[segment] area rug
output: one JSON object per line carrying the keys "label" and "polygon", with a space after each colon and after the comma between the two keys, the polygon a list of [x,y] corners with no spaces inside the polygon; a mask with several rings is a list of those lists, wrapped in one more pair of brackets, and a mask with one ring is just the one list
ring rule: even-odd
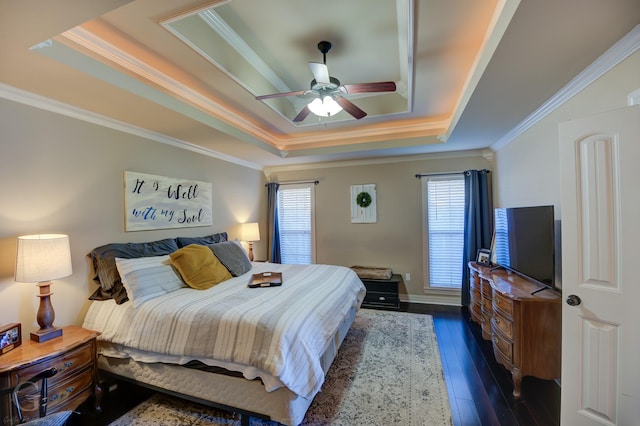
{"label": "area rug", "polygon": [[[326,377],[321,391],[315,398],[306,414],[303,425],[313,426],[328,425],[425,425],[436,426],[452,424],[447,391],[438,346],[431,316],[419,314],[361,309]],[[166,395],[156,394],[113,422],[111,426],[139,425],[148,426],[191,425],[240,425],[238,416]],[[272,426],[276,423],[252,418],[251,426]]]}

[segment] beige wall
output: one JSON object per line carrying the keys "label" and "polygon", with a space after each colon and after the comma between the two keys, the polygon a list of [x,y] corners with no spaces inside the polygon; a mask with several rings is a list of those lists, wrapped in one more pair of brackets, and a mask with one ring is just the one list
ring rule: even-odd
{"label": "beige wall", "polygon": [[[232,239],[238,236],[238,223],[266,218],[265,204],[264,175],[259,171],[160,143],[9,101],[0,98],[0,180],[2,187],[0,200],[0,324],[20,321],[23,325],[23,334],[35,328],[35,315],[37,308],[36,287],[32,284],[16,283],[13,278],[17,235],[40,233],[69,233],[72,253],[73,276],[54,281],[52,299],[56,314],[55,325],[80,324],[88,306],[87,298],[95,288],[90,276],[90,267],[85,255],[94,247],[112,242],[148,241],[181,235],[190,236],[206,235],[215,232],[228,231]],[[213,226],[124,233],[123,216],[123,174],[125,170],[212,182],[213,193]],[[265,257],[263,244],[256,243],[257,258]]]}
{"label": "beige wall", "polygon": [[496,152],[496,164],[494,193],[496,197],[496,206],[505,207],[551,204],[555,206],[556,219],[560,219],[560,175],[558,127],[561,122],[598,113],[604,111],[627,106],[627,95],[640,89],[640,50],[626,59],[506,146]]}
{"label": "beige wall", "polygon": [[[347,266],[358,265],[384,267],[390,267],[394,273],[410,274],[411,278],[401,290],[401,299],[427,302],[435,300],[424,293],[422,235],[422,212],[421,181],[414,176],[419,173],[455,172],[471,169],[492,169],[491,163],[478,152],[463,154],[426,156],[419,160],[390,162],[375,164],[350,163],[342,166],[311,167],[304,170],[270,172],[270,179],[275,181],[320,180],[316,188],[316,262]],[[350,185],[375,184],[377,199],[377,223],[352,224],[350,220]]]}
{"label": "beige wall", "polygon": [[[13,282],[16,236],[34,233],[66,233],[70,235],[74,271],[73,276],[55,281],[53,301],[56,312],[56,324],[80,324],[88,306],[86,298],[95,288],[91,281],[89,265],[85,256],[92,248],[109,242],[148,241],[176,235],[201,235],[227,230],[232,238],[237,237],[237,223],[258,219],[265,230],[265,178],[259,171],[13,102],[0,99],[0,183],[0,324],[19,321],[27,332],[34,327],[37,307],[36,289],[33,285]],[[317,262],[345,265],[359,264],[391,267],[395,272],[412,276],[401,291],[405,300],[429,301],[423,290],[422,230],[420,183],[414,174],[488,168],[492,171],[497,206],[555,204],[557,218],[560,214],[560,192],[557,126],[562,121],[625,106],[627,94],[640,88],[640,52],[627,59],[508,145],[496,152],[495,165],[479,155],[418,157],[414,160],[365,165],[355,163],[345,167],[327,165],[303,170],[273,172],[271,178],[279,181],[317,179],[321,182],[316,188]],[[125,170],[208,181],[213,183],[213,227],[124,233],[122,175]],[[377,224],[350,224],[349,185],[375,182],[378,196]],[[265,240],[256,244],[256,258],[266,258]]]}

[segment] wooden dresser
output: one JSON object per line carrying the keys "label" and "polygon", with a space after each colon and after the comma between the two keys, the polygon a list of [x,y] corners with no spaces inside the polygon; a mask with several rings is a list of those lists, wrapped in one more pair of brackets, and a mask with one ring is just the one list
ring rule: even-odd
{"label": "wooden dresser", "polygon": [[[54,367],[58,372],[48,380],[47,386],[48,399],[47,414],[74,409],[93,394],[95,398],[96,409],[100,410],[102,391],[98,382],[96,358],[96,338],[99,333],[74,326],[64,327],[62,336],[43,343],[38,343],[28,340],[23,341],[22,345],[0,357],[0,389],[12,388],[23,383],[42,371]],[[19,395],[24,420],[38,418],[38,404],[31,398],[39,394],[41,381],[37,381],[36,386],[24,385]],[[0,410],[4,424],[18,424],[17,410],[10,400],[10,395],[3,395],[0,401]]]}
{"label": "wooden dresser", "polygon": [[481,326],[483,338],[492,341],[495,359],[512,373],[514,387],[513,396],[518,399],[521,394],[521,384],[523,376],[532,376],[548,380],[560,378],[561,362],[561,295],[548,289],[532,294],[542,286],[501,268],[496,270],[469,262],[471,299],[470,310],[471,318]]}

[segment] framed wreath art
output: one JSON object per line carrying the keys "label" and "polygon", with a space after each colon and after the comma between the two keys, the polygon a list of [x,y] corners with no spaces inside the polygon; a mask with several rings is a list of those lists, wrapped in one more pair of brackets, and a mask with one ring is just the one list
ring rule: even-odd
{"label": "framed wreath art", "polygon": [[376,193],[375,184],[363,184],[361,185],[351,185],[351,223],[376,223]]}
{"label": "framed wreath art", "polygon": [[368,207],[371,203],[372,199],[371,195],[367,192],[363,191],[358,194],[356,198],[356,202],[358,206],[364,208]]}

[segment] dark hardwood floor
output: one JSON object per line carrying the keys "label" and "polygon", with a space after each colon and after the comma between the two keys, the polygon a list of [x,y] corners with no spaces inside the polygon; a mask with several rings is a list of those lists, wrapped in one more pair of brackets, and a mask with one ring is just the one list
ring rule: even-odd
{"label": "dark hardwood floor", "polygon": [[495,361],[491,343],[482,339],[479,325],[472,322],[466,308],[416,304],[402,304],[401,309],[409,312],[430,314],[433,318],[447,386],[454,425],[458,426],[467,425],[537,425],[544,426],[560,424],[560,386],[554,381],[541,380],[531,377],[524,377],[522,385],[522,396],[518,401],[512,397],[513,387],[510,373]]}
{"label": "dark hardwood floor", "polygon": [[[401,303],[401,310],[414,313],[428,314],[433,316],[450,402],[454,426],[481,425],[533,425],[548,426],[559,425],[560,409],[560,386],[554,381],[545,381],[525,376],[522,385],[522,397],[516,401],[512,395],[513,389],[510,373],[495,361],[490,342],[482,339],[479,326],[471,321],[465,308]],[[149,390],[125,383],[106,382],[104,386],[105,394],[102,413],[98,414],[91,409],[91,400],[79,407],[80,414],[77,425],[106,425],[150,396],[154,392]]]}

